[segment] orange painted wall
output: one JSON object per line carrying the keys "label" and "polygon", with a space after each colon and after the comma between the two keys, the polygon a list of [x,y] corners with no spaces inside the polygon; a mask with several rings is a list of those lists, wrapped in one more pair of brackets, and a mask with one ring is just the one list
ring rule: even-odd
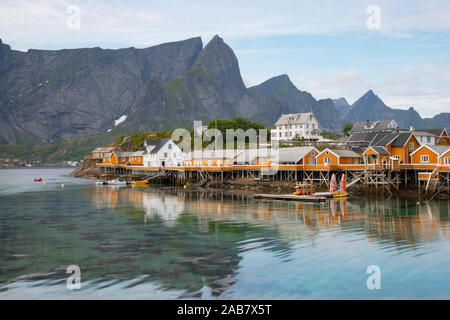
{"label": "orange painted wall", "polygon": [[323,152],[323,153],[316,157],[316,164],[319,165],[325,165],[324,160],[324,158],[328,157],[330,158],[330,162],[329,164],[333,165],[337,165],[338,163],[338,157],[332,153],[330,152],[329,151],[327,156],[326,152],[327,154],[327,151]]}
{"label": "orange painted wall", "polygon": [[[437,140],[437,144],[444,145],[450,145],[450,139],[445,139],[441,138]],[[441,137],[446,137],[448,136],[446,132],[444,132],[446,131],[442,132]]]}
{"label": "orange painted wall", "polygon": [[[450,150],[446,152],[440,159],[439,163],[443,166],[445,165],[445,158],[450,158]],[[450,165],[446,165],[449,166],[450,168]]]}
{"label": "orange painted wall", "polygon": [[111,156],[111,164],[125,164],[129,161],[129,157],[121,157],[113,153]]}
{"label": "orange painted wall", "polygon": [[[391,157],[396,155],[400,156],[400,162],[403,163],[411,163],[410,156],[410,154],[416,150],[420,147],[420,145],[414,136],[411,136],[408,140],[404,147],[392,147],[392,143],[387,146],[386,149],[391,153]],[[415,145],[412,151],[409,147],[409,145],[411,142]]]}
{"label": "orange painted wall", "polygon": [[131,157],[130,160],[130,164],[135,165],[143,165],[143,156],[137,156],[135,157]]}
{"label": "orange painted wall", "polygon": [[319,152],[314,150],[311,150],[310,152],[306,154],[299,164],[304,165],[302,164],[309,165],[313,165],[310,163],[310,159],[315,159]]}
{"label": "orange painted wall", "polygon": [[[422,148],[411,156],[411,163],[414,164],[437,164],[438,160],[438,156],[436,153],[425,147]],[[421,160],[421,156],[423,155],[428,155],[429,159],[430,160],[426,163],[422,163]]]}
{"label": "orange painted wall", "polygon": [[[389,155],[383,155],[385,154],[380,155],[373,150],[372,148],[369,148],[365,150],[363,154],[364,156],[368,156],[368,164],[383,164],[383,160],[384,162],[385,163],[389,163]],[[377,156],[377,158],[373,158],[370,156],[375,155]]]}
{"label": "orange painted wall", "polygon": [[[340,160],[339,164],[359,164],[361,163],[361,159],[359,156],[358,158],[350,157],[341,157]],[[356,162],[355,161],[356,158]]]}
{"label": "orange painted wall", "polygon": [[220,166],[224,166],[226,162],[231,162],[232,164],[232,160],[226,158],[212,159],[208,159],[202,158],[204,159],[194,159],[185,161],[185,166],[194,167],[216,167],[218,166],[218,162],[220,162]]}
{"label": "orange painted wall", "polygon": [[[254,164],[261,165],[270,165],[271,163],[271,158],[267,157],[257,157],[256,159],[256,163]],[[262,163],[260,163],[260,160],[262,160]]]}

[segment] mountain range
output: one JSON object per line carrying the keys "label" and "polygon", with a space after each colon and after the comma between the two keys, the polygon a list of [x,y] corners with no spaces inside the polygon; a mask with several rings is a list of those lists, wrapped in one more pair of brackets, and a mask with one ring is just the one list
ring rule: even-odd
{"label": "mountain range", "polygon": [[131,128],[136,131],[165,130],[181,127],[191,127],[193,120],[209,121],[213,119],[240,116],[272,126],[282,113],[314,112],[322,129],[339,132],[345,121],[356,121],[394,119],[403,127],[447,127],[450,123],[450,113],[442,113],[431,119],[422,119],[414,109],[398,110],[389,108],[370,90],[350,106],[344,98],[316,100],[309,92],[299,90],[286,75],[275,76],[258,85],[247,88],[242,80],[237,59],[233,51],[219,36],[215,36],[204,48],[200,37],[164,44],[142,49],[128,48],[115,50],[96,48],[53,50],[29,50],[25,52],[13,50],[0,40],[0,143],[15,144],[25,142],[47,143],[57,139],[70,139],[86,136],[100,135],[116,128]]}

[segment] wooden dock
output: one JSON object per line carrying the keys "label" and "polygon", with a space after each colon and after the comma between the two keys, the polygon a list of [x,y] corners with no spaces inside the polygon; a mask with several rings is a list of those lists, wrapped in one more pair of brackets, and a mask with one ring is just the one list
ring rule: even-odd
{"label": "wooden dock", "polygon": [[284,200],[291,201],[312,202],[322,202],[327,200],[327,197],[323,196],[305,195],[280,194],[256,194],[255,193],[254,198],[263,199]]}

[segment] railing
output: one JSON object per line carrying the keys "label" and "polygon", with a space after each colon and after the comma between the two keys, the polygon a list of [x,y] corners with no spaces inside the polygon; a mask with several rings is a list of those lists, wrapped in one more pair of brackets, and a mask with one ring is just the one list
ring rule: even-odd
{"label": "railing", "polygon": [[323,164],[308,164],[304,165],[286,164],[256,165],[232,165],[210,166],[167,166],[163,167],[157,166],[149,166],[125,164],[95,163],[97,167],[124,168],[138,170],[149,170],[151,171],[164,169],[182,171],[220,171],[243,170],[263,170],[267,169],[278,170],[294,170],[317,171],[359,170],[424,170],[433,170],[437,168],[440,171],[450,171],[450,165],[430,164],[400,164],[396,165],[386,164]]}

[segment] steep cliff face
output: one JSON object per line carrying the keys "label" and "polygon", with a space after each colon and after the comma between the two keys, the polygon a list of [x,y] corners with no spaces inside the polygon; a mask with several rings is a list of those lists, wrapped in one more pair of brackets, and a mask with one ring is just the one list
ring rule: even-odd
{"label": "steep cliff face", "polygon": [[164,83],[160,80],[158,96],[147,91],[155,91],[154,86],[144,86],[130,110],[130,114],[126,122],[121,126],[132,126],[149,130],[172,129],[182,126],[191,127],[194,120],[199,120],[206,122],[218,118],[231,118],[235,116],[240,116],[263,122],[267,125],[272,125],[278,118],[281,113],[289,111],[287,105],[274,98],[249,91],[245,86],[242,80],[237,59],[232,50],[219,36],[215,36],[199,55],[192,67],[184,74]]}
{"label": "steep cliff face", "polygon": [[10,50],[9,46],[1,44],[0,57],[1,61],[0,72],[0,120],[4,125],[0,132],[1,136],[9,143],[16,143],[21,133],[46,142],[58,137],[65,139],[102,133],[112,126],[114,121],[126,112],[134,102],[139,91],[150,77],[158,77],[164,82],[182,74],[191,68],[202,50],[202,43],[200,37],[183,41],[165,44],[144,49],[131,48],[116,50],[106,50],[98,48],[50,51],[46,50],[31,50],[24,52]]}

